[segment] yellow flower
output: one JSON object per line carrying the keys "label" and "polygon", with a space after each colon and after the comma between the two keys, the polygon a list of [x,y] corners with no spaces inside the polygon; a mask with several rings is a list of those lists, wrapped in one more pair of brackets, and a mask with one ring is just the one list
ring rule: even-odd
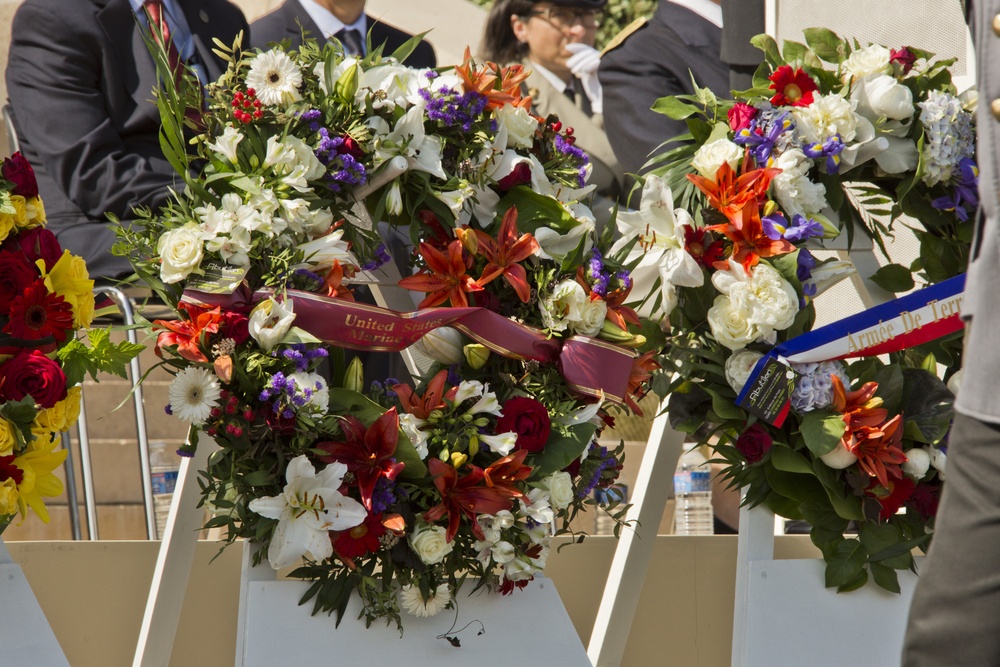
{"label": "yellow flower", "polygon": [[29,220],[27,215],[25,198],[20,195],[10,195],[10,201],[15,210],[13,217],[14,223],[19,227],[27,227]]}
{"label": "yellow flower", "polygon": [[[38,437],[48,434],[65,432],[78,420],[80,412],[81,390],[80,386],[73,386],[67,392],[67,397],[50,408],[39,411],[32,426],[32,432]],[[0,447],[0,454],[2,454],[2,447]]]}
{"label": "yellow flower", "polygon": [[63,255],[52,268],[51,272],[46,273],[44,260],[38,260],[37,264],[44,278],[45,285],[51,293],[62,296],[73,307],[74,317],[74,325],[79,328],[84,328],[89,326],[93,318],[94,312],[94,297],[93,293],[94,281],[90,279],[84,260],[64,249]]}
{"label": "yellow flower", "polygon": [[62,430],[67,430],[79,419],[81,408],[81,401],[82,391],[81,386],[77,385],[67,389],[67,397],[60,403],[64,403],[66,407],[66,428]]}
{"label": "yellow flower", "polygon": [[42,200],[36,196],[26,200],[25,205],[25,209],[28,220],[27,227],[43,226],[47,223],[47,218]]}
{"label": "yellow flower", "polygon": [[4,241],[10,233],[15,227],[14,219],[11,215],[0,213],[0,242]]}
{"label": "yellow flower", "polygon": [[0,456],[8,456],[12,453],[17,441],[14,425],[5,419],[0,418]]}
{"label": "yellow flower", "polygon": [[9,478],[0,483],[0,517],[7,515],[14,515],[18,510],[18,499],[19,495],[17,486],[12,478]]}
{"label": "yellow flower", "polygon": [[45,524],[49,522],[49,516],[42,497],[57,497],[63,493],[63,482],[52,473],[63,463],[67,455],[67,450],[53,451],[56,441],[45,442],[36,440],[29,451],[14,459],[14,465],[23,470],[23,479],[18,489],[19,493],[17,502],[22,518],[26,515],[29,506]]}

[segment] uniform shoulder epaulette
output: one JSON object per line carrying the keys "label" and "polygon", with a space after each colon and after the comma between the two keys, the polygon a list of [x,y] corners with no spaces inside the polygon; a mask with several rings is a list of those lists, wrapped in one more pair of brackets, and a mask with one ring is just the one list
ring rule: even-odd
{"label": "uniform shoulder epaulette", "polygon": [[601,54],[603,55],[616,48],[622,44],[629,36],[640,29],[648,22],[648,18],[640,18],[633,21],[616,35],[602,50]]}

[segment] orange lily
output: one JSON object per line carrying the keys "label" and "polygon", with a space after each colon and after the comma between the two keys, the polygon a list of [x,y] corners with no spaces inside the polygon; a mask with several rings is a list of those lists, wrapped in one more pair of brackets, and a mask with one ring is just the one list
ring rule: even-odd
{"label": "orange lily", "polygon": [[440,371],[431,379],[422,395],[416,393],[408,384],[397,384],[392,387],[405,411],[420,419],[427,419],[434,410],[444,407],[443,399],[449,395],[444,392],[447,375],[447,369]]}
{"label": "orange lily", "polygon": [[168,321],[164,320],[155,320],[153,324],[154,328],[167,329],[159,334],[155,347],[155,351],[158,356],[162,356],[162,348],[176,346],[178,354],[186,360],[198,362],[207,362],[208,358],[200,349],[201,337],[203,333],[213,334],[218,332],[222,319],[220,307],[208,309],[182,303],[181,307],[187,314],[189,319]]}
{"label": "orange lily", "polygon": [[715,181],[697,174],[688,174],[687,178],[707,196],[710,206],[726,215],[742,208],[751,198],[760,203],[766,200],[766,193],[772,179],[782,171],[775,168],[745,169],[752,161],[746,157],[743,162],[743,170],[739,177],[729,164],[724,161],[717,171]]}
{"label": "orange lily", "polygon": [[651,350],[633,359],[632,369],[629,378],[627,392],[625,399],[626,403],[635,414],[642,416],[643,414],[637,403],[645,393],[642,389],[646,382],[651,378],[654,371],[658,370],[662,366],[653,358],[656,352]]}
{"label": "orange lily", "polygon": [[505,213],[496,242],[486,233],[475,229],[478,240],[479,253],[487,258],[487,263],[477,284],[482,287],[501,275],[515,290],[522,302],[527,303],[530,298],[531,289],[527,281],[526,271],[520,263],[537,252],[540,245],[529,232],[519,236],[517,230],[517,207],[512,207]]}
{"label": "orange lily", "polygon": [[889,476],[898,479],[904,477],[900,465],[908,460],[901,447],[902,433],[902,415],[896,415],[892,419],[878,427],[864,426],[854,433],[851,443],[846,447],[858,457],[858,464],[869,476],[877,478],[879,484],[888,489],[890,487]]}
{"label": "orange lily", "polygon": [[522,464],[528,453],[527,449],[520,449],[515,452],[504,457],[490,464],[484,471],[484,478],[487,486],[495,489],[504,496],[511,498],[523,498],[525,494],[515,486],[517,482],[525,480],[531,473],[533,467]]}
{"label": "orange lily", "polygon": [[520,85],[527,79],[530,72],[517,63],[503,68],[492,62],[488,62],[479,70],[471,56],[470,48],[466,47],[462,65],[456,66],[456,71],[462,80],[464,92],[476,92],[487,97],[487,105],[490,109],[500,108],[507,104],[530,110],[531,97],[522,97]]}
{"label": "orange lily", "polygon": [[882,399],[874,396],[879,384],[872,382],[865,383],[859,390],[847,392],[839,377],[831,375],[833,393],[832,408],[836,411],[842,413],[845,424],[845,437],[844,444],[848,447],[848,438],[850,433],[864,427],[875,427],[883,423],[888,418],[888,412],[885,408],[881,408]]}
{"label": "orange lily", "polygon": [[427,268],[415,275],[404,278],[397,283],[402,287],[415,291],[420,291],[430,293],[419,305],[420,309],[439,305],[447,301],[454,307],[468,307],[467,292],[482,291],[482,287],[466,273],[467,268],[463,254],[463,247],[460,240],[454,240],[448,245],[447,255],[426,242],[421,242],[419,252],[426,262]]}
{"label": "orange lily", "polygon": [[453,466],[434,457],[430,457],[427,462],[428,468],[437,489],[441,496],[441,502],[424,513],[423,517],[425,521],[434,522],[446,515],[449,519],[445,537],[449,543],[453,540],[458,531],[460,520],[463,515],[469,519],[474,535],[479,539],[485,539],[482,529],[476,520],[476,514],[495,514],[502,510],[510,510],[513,504],[506,486],[488,486],[481,484],[485,479],[485,471],[477,466],[469,466],[471,472],[460,478],[458,472]]}
{"label": "orange lily", "polygon": [[[741,263],[748,274],[761,257],[771,257],[795,251],[795,246],[784,238],[772,240],[765,234],[756,198],[750,196],[739,209],[725,212],[729,222],[723,224],[707,226],[706,230],[717,231],[726,235],[732,242],[732,258]],[[716,269],[724,270],[728,268],[728,261],[715,262]]]}
{"label": "orange lily", "polygon": [[330,269],[325,279],[324,284],[328,297],[354,301],[354,296],[351,290],[342,284],[345,274],[344,268],[338,260],[333,260],[333,264]]}
{"label": "orange lily", "polygon": [[626,322],[639,326],[640,322],[638,315],[635,310],[624,305],[632,289],[631,283],[626,289],[617,289],[609,292],[604,298],[607,308],[606,319],[611,321],[623,330],[627,330]]}

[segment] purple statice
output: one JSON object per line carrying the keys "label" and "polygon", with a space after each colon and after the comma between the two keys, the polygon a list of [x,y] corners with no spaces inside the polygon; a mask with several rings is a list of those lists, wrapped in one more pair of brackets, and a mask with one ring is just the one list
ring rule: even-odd
{"label": "purple statice", "polygon": [[791,407],[799,414],[829,407],[832,403],[833,397],[833,386],[832,377],[837,376],[846,388],[850,386],[850,381],[843,363],[836,361],[827,361],[816,363],[791,364],[796,374],[795,386],[791,398]]}
{"label": "purple statice", "polygon": [[772,240],[784,239],[793,243],[799,243],[813,237],[822,237],[824,233],[822,225],[811,218],[806,218],[800,214],[794,214],[790,226],[782,213],[777,212],[762,219],[763,229],[766,236]]}
{"label": "purple statice", "polygon": [[300,268],[292,272],[286,283],[286,287],[312,292],[319,290],[324,285],[324,279],[315,273],[304,268]]}
{"label": "purple statice", "polygon": [[425,108],[428,119],[437,121],[448,127],[459,127],[465,132],[469,132],[475,123],[482,115],[487,105],[487,97],[475,91],[460,93],[447,86],[435,91],[422,89],[418,92],[426,102]]}
{"label": "purple statice", "polygon": [[385,391],[385,395],[388,400],[394,400],[397,398],[397,394],[392,388],[400,384],[399,380],[393,377],[385,378],[384,385]]}
{"label": "purple statice", "polygon": [[343,136],[330,136],[329,130],[325,127],[317,129],[321,139],[314,153],[327,169],[325,180],[328,187],[335,192],[340,192],[344,186],[355,186],[364,184],[367,180],[367,172],[363,164],[359,162],[349,149],[347,138]]}
{"label": "purple statice", "polygon": [[578,187],[582,188],[586,185],[587,171],[586,167],[589,163],[589,158],[585,152],[563,136],[563,135],[555,134],[555,147],[558,152],[574,159],[579,165],[577,176]]}
{"label": "purple statice", "polygon": [[934,208],[945,211],[954,211],[955,215],[963,222],[968,220],[969,211],[974,211],[978,205],[978,168],[973,158],[965,157],[959,163],[958,177],[954,179],[952,193],[935,199],[931,203]]}
{"label": "purple statice", "polygon": [[276,372],[259,395],[260,400],[270,404],[273,413],[289,419],[294,417],[296,409],[304,407],[313,397],[317,393],[323,389],[323,385],[318,382],[312,386],[300,386],[293,377],[286,376],[280,372]]}
{"label": "purple statice", "polygon": [[300,119],[309,123],[309,127],[311,131],[315,132],[319,131],[321,126],[318,121],[322,114],[320,110],[316,109],[310,109],[299,114]]}
{"label": "purple statice", "polygon": [[590,450],[587,463],[596,463],[586,485],[577,494],[579,498],[587,498],[602,481],[603,476],[606,471],[616,468],[618,464],[615,458],[611,455],[606,447],[592,444]]}
{"label": "purple statice", "polygon": [[736,144],[746,146],[757,163],[762,165],[767,163],[782,136],[794,128],[794,123],[787,111],[776,115],[764,113],[752,119],[749,125],[737,132],[733,140]]}
{"label": "purple statice", "polygon": [[802,144],[802,150],[805,155],[813,159],[826,158],[825,164],[827,173],[832,174],[838,174],[840,163],[840,155],[845,146],[843,140],[839,134],[835,134],[821,143]]}
{"label": "purple statice", "polygon": [[392,481],[384,477],[380,477],[376,482],[371,499],[372,506],[371,513],[376,514],[386,511],[401,499],[397,493],[397,485]]}
{"label": "purple statice", "polygon": [[329,352],[324,348],[308,349],[304,344],[295,344],[281,351],[281,356],[295,364],[296,372],[304,372],[308,371],[314,360],[326,358]]}
{"label": "purple statice", "polygon": [[380,243],[375,250],[375,256],[371,259],[366,261],[361,264],[361,269],[365,271],[371,271],[379,268],[391,260],[391,257],[387,247],[384,243]]}
{"label": "purple statice", "polygon": [[596,247],[592,249],[591,256],[586,265],[585,275],[591,287],[592,292],[603,298],[607,295],[610,276],[605,272],[604,267],[603,259],[600,251]]}

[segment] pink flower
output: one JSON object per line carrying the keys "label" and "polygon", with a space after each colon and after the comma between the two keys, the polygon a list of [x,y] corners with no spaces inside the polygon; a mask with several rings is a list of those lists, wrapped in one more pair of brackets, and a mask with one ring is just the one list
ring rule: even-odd
{"label": "pink flower", "polygon": [[890,62],[900,65],[901,72],[904,76],[911,70],[916,60],[916,55],[910,51],[908,47],[904,47],[900,49],[892,49],[890,52]]}
{"label": "pink flower", "polygon": [[751,121],[756,115],[758,111],[756,108],[743,102],[738,102],[727,112],[730,127],[733,132],[737,132],[749,126]]}

